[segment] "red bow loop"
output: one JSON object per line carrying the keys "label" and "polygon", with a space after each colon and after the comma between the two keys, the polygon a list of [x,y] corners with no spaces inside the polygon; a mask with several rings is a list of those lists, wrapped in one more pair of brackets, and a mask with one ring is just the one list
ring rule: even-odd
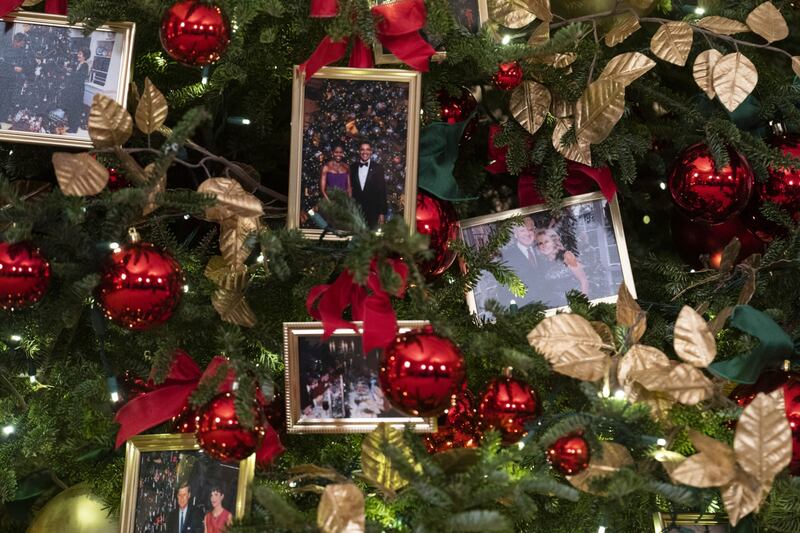
{"label": "red bow loop", "polygon": [[339,8],[338,4],[338,0],[311,0],[310,16],[314,18],[328,18],[337,16]]}

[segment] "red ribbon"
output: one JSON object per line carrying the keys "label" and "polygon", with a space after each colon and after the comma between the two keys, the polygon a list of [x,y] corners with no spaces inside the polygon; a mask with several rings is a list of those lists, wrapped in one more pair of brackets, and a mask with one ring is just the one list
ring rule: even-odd
{"label": "red ribbon", "polygon": [[[427,15],[424,0],[401,0],[393,3],[372,7],[371,12],[376,21],[376,32],[379,42],[399,59],[417,71],[427,72],[429,68],[429,59],[435,52],[434,48],[418,33],[425,25]],[[305,72],[307,80],[322,67],[341,59],[345,56],[350,39],[346,37],[339,41],[334,41],[327,35],[320,43],[307,61],[300,65],[300,69]],[[353,41],[353,47],[348,66],[359,68],[372,68],[374,63],[371,51],[357,35]],[[337,0],[317,0],[312,2],[311,17],[335,16],[338,12]],[[335,6],[337,11],[330,15],[331,11]]]}
{"label": "red ribbon", "polygon": [[[216,375],[220,368],[227,364],[227,359],[221,356],[214,357],[203,373],[197,364],[185,351],[179,349],[174,351],[174,358],[166,380],[159,386],[128,401],[118,412],[114,420],[120,424],[116,442],[117,449],[130,438],[164,422],[179,414],[188,401],[191,394],[202,381]],[[266,465],[283,450],[276,432],[269,424],[265,424],[266,433],[256,454],[256,460],[259,465]],[[221,393],[231,391],[235,376],[231,368],[217,390]],[[255,394],[260,404],[264,404],[264,398],[259,388]]]}
{"label": "red ribbon", "polygon": [[[45,5],[45,12],[47,13],[63,15],[67,15],[67,0],[46,0]],[[3,17],[20,8],[24,0],[0,0],[0,17]]]}
{"label": "red ribbon", "polygon": [[[393,340],[397,332],[397,320],[389,295],[382,289],[377,270],[377,263],[373,260],[366,286],[355,283],[351,273],[347,269],[331,284],[317,285],[310,290],[305,304],[310,315],[317,320],[321,320],[324,328],[323,340],[327,339],[337,328],[358,330],[355,324],[342,318],[343,311],[350,305],[353,321],[363,321],[362,348],[365,353],[377,348],[382,349]],[[392,269],[401,277],[402,283],[397,296],[402,298],[405,292],[408,267],[401,259],[389,259]],[[371,295],[366,288],[372,290]]]}

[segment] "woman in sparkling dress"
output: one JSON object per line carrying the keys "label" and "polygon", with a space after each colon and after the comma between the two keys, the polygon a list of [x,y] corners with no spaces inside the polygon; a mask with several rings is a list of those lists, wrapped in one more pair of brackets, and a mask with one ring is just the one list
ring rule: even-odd
{"label": "woman in sparkling dress", "polygon": [[346,192],[349,197],[352,197],[352,190],[349,165],[344,162],[344,158],[345,154],[344,149],[340,144],[333,147],[333,158],[321,168],[320,187],[321,193],[325,199],[328,199],[328,190],[331,188],[337,188]]}

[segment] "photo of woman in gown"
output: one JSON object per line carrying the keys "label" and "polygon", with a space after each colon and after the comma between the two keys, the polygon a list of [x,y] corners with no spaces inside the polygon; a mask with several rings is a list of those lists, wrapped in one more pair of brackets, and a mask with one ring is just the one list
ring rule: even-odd
{"label": "photo of woman in gown", "polygon": [[578,260],[575,254],[565,249],[557,232],[553,228],[536,229],[535,235],[537,251],[548,260],[544,270],[544,285],[553,293],[562,295],[575,288],[588,295],[589,284],[582,265]]}
{"label": "photo of woman in gown", "polygon": [[352,189],[350,173],[348,164],[344,162],[345,156],[344,148],[340,145],[335,145],[332,152],[333,158],[324,165],[321,170],[320,183],[320,190],[322,195],[325,199],[329,199],[328,194],[328,189],[333,188],[341,189],[346,192],[348,197],[352,197]]}
{"label": "photo of woman in gown", "polygon": [[204,533],[223,533],[227,527],[232,523],[232,513],[223,507],[222,503],[225,496],[222,487],[214,485],[210,491],[210,496],[211,510],[205,514],[204,521]]}

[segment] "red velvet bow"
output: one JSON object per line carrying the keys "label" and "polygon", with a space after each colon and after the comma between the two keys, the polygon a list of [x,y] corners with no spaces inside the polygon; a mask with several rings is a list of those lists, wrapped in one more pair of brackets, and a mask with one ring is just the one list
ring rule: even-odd
{"label": "red velvet bow", "polygon": [[[388,294],[382,289],[377,270],[377,263],[372,261],[366,287],[354,282],[352,274],[346,269],[332,284],[318,285],[312,288],[308,295],[306,307],[312,317],[323,322],[324,331],[323,340],[328,338],[338,328],[358,330],[355,324],[341,317],[348,304],[351,308],[351,313],[354,321],[363,321],[362,350],[366,353],[376,348],[381,349],[387,346],[394,338],[397,332],[397,319]],[[393,258],[390,262],[392,268],[401,278],[402,284],[397,296],[404,297],[409,267],[401,260]],[[371,290],[371,294],[367,292],[367,287]]]}
{"label": "red velvet bow", "polygon": [[[169,373],[165,381],[155,388],[132,399],[118,411],[115,421],[121,425],[116,440],[117,449],[130,438],[144,431],[160,424],[179,414],[200,382],[215,375],[222,365],[228,364],[223,356],[215,356],[203,373],[197,364],[185,351],[178,349],[175,353]],[[282,446],[275,430],[265,423],[266,434],[255,458],[260,466],[268,463],[283,450]],[[232,368],[218,388],[219,393],[231,391],[235,376]],[[265,403],[261,391],[257,390],[256,395],[259,403]]]}
{"label": "red velvet bow", "polygon": [[[427,72],[429,59],[435,52],[434,48],[422,38],[419,31],[424,27],[427,15],[424,0],[400,0],[393,3],[375,6],[370,10],[376,21],[376,35],[381,44],[403,62],[418,71]],[[349,41],[348,36],[337,42],[326,35],[306,62],[300,65],[300,69],[305,72],[307,79],[324,66],[339,60],[346,54]],[[374,64],[371,51],[357,35],[353,41],[353,45],[348,66],[360,68],[372,68]],[[338,15],[338,2],[334,0],[314,0],[311,7],[311,17],[328,17]]]}
{"label": "red velvet bow", "polygon": [[[45,12],[47,13],[65,15],[67,14],[67,0],[46,0],[45,5]],[[3,17],[16,10],[21,7],[24,0],[0,0],[0,17]]]}

